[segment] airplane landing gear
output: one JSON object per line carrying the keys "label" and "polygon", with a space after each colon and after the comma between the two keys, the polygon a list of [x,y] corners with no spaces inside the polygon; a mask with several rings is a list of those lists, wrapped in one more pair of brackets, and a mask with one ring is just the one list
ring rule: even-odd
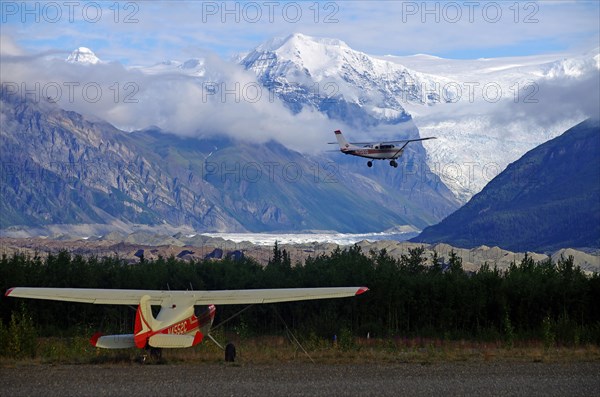
{"label": "airplane landing gear", "polygon": [[391,160],[390,162],[390,166],[394,167],[395,168],[399,167],[398,166],[398,164],[395,160]]}
{"label": "airplane landing gear", "polygon": [[225,361],[228,362],[233,362],[235,361],[236,353],[235,345],[234,344],[230,342],[225,347]]}
{"label": "airplane landing gear", "polygon": [[372,161],[368,161],[367,164],[368,167],[371,168],[373,164]]}
{"label": "airplane landing gear", "polygon": [[162,362],[162,348],[156,348],[147,346],[145,352],[138,357],[135,361],[141,364],[155,363],[154,364]]}
{"label": "airplane landing gear", "polygon": [[160,348],[152,348],[154,347],[150,348],[150,356],[153,361],[158,362],[162,359],[162,349]]}

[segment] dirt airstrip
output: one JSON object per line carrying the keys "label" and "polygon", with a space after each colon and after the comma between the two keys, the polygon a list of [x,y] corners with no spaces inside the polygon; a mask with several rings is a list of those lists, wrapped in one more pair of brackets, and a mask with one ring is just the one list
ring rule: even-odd
{"label": "dirt airstrip", "polygon": [[529,396],[594,396],[600,391],[600,361],[590,362],[560,363],[463,362],[423,364],[419,363],[319,364],[288,362],[276,364],[179,364],[147,365],[131,364],[73,365],[25,364],[5,365],[0,369],[0,395],[5,396],[179,396],[201,395],[207,396],[346,396],[494,395]]}

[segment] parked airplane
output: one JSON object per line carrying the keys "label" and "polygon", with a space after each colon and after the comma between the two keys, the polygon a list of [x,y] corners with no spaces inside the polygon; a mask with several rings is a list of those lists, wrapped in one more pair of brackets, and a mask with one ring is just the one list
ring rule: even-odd
{"label": "parked airplane", "polygon": [[[328,144],[339,144],[341,153],[372,159],[381,160],[390,160],[390,166],[397,168],[398,164],[396,160],[403,154],[404,149],[410,142],[423,141],[423,140],[436,139],[435,137],[429,137],[416,139],[381,142],[347,142],[345,138],[340,130],[336,130],[335,135],[338,142],[331,142]],[[369,160],[367,163],[367,167],[372,167],[373,163]],[[400,147],[393,145],[399,143],[405,143]]]}
{"label": "parked airplane", "polygon": [[[45,288],[16,287],[6,291],[5,296],[11,297],[41,299],[99,304],[137,305],[137,309],[133,334],[113,335],[103,335],[96,333],[90,341],[94,347],[113,349],[134,347],[150,349],[154,356],[160,356],[160,348],[182,348],[194,346],[200,343],[206,334],[211,338],[209,333],[215,316],[215,304],[254,304],[348,297],[359,295],[369,290],[365,287],[300,288],[286,289],[224,290],[206,291],[172,291],[104,289]],[[160,310],[155,319],[152,313],[151,305],[160,305]]]}

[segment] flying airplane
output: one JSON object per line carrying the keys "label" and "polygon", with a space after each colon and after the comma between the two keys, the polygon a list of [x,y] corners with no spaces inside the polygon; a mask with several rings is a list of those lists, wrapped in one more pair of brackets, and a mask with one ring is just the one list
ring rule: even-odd
{"label": "flying airplane", "polygon": [[[396,169],[398,166],[397,160],[403,153],[404,149],[410,142],[423,141],[423,140],[436,139],[436,137],[430,137],[415,139],[381,142],[347,142],[345,138],[340,130],[335,130],[335,135],[338,142],[331,142],[328,144],[339,144],[341,153],[372,159],[381,160],[390,160],[390,165]],[[373,163],[370,159],[367,163],[367,167],[372,167]],[[405,143],[401,146],[395,146],[399,143]]]}
{"label": "flying airplane", "polygon": [[[97,333],[89,340],[94,347],[110,349],[131,348],[149,349],[154,357],[160,357],[162,348],[183,348],[198,345],[206,335],[216,343],[209,333],[215,316],[215,304],[255,304],[348,297],[358,295],[368,291],[367,287],[296,288],[288,289],[217,290],[211,291],[168,291],[146,290],[103,289],[48,288],[15,287],[6,291],[5,296],[10,297],[52,300],[99,304],[137,305],[134,329],[134,334],[104,335]],[[160,305],[160,310],[155,319],[152,313],[152,305]]]}

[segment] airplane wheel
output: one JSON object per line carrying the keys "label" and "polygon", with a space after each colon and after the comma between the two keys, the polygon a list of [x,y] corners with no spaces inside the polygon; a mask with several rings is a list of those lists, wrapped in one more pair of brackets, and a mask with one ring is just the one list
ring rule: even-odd
{"label": "airplane wheel", "polygon": [[228,362],[233,362],[235,361],[236,353],[235,345],[232,343],[228,343],[225,347],[225,361]]}
{"label": "airplane wheel", "polygon": [[390,164],[392,167],[397,168],[398,165],[396,161],[394,160],[392,160],[391,159]]}
{"label": "airplane wheel", "polygon": [[162,358],[162,349],[160,348],[150,348],[150,355],[151,359],[155,362],[159,362]]}
{"label": "airplane wheel", "polygon": [[372,161],[368,161],[367,164],[368,167],[371,168],[373,164]]}

